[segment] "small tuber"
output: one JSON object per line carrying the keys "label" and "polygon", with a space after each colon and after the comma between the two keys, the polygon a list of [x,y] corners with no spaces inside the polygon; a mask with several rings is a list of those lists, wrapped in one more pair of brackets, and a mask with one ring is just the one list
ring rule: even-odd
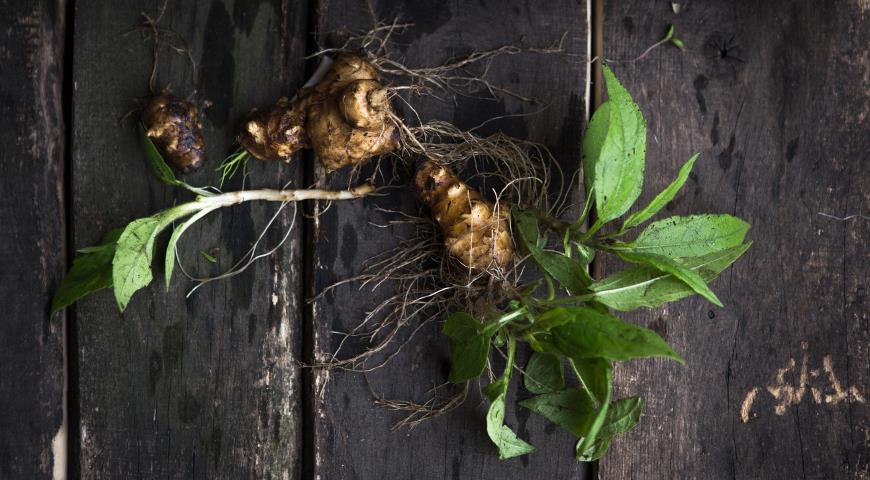
{"label": "small tuber", "polygon": [[147,134],[162,151],[173,166],[184,173],[190,173],[199,169],[205,160],[204,142],[198,108],[191,102],[174,96],[165,91],[147,99],[144,105],[141,118]]}
{"label": "small tuber", "polygon": [[433,216],[443,231],[445,245],[449,253],[470,268],[482,270],[492,267],[504,267],[512,260],[514,252],[513,244],[508,227],[508,211],[497,203],[488,202],[475,190],[465,183],[459,180],[450,168],[428,160],[419,169],[416,176],[416,184],[419,189],[422,200],[431,208]]}

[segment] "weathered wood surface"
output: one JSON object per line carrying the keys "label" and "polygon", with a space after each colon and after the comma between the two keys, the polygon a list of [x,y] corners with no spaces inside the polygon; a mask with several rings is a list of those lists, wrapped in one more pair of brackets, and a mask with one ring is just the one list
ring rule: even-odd
{"label": "weathered wood surface", "polygon": [[[572,435],[546,425],[545,421],[518,407],[517,384],[511,390],[505,422],[540,449],[537,453],[521,458],[501,462],[485,431],[486,404],[482,402],[476,383],[462,408],[408,430],[389,431],[391,426],[405,415],[375,406],[369,387],[385,398],[422,401],[430,388],[446,381],[450,354],[438,320],[423,328],[386,367],[368,374],[368,381],[358,373],[314,371],[309,385],[314,417],[309,457],[314,478],[586,478],[587,466],[574,461]],[[477,133],[488,134],[500,130],[549,145],[569,173],[578,168],[580,136],[585,116],[586,9],[583,2],[555,1],[542,8],[521,2],[463,2],[373,1],[375,15],[386,22],[396,18],[416,25],[397,40],[398,51],[410,66],[430,66],[472,52],[514,43],[530,46],[548,46],[565,34],[565,55],[524,54],[495,60],[488,78],[494,83],[542,100],[548,107],[536,116],[506,118],[488,124]],[[397,216],[377,211],[378,207],[413,213],[422,212],[411,188],[394,191],[389,197],[331,205],[316,221],[313,231],[312,293],[359,273],[365,260],[397,244],[400,238],[412,236],[408,229],[376,227]],[[374,292],[347,284],[313,304],[313,354],[322,361],[335,349],[341,337],[330,332],[352,330],[372,307],[391,293],[387,285]],[[534,112],[542,107],[507,99],[497,101],[460,97],[456,103],[418,100],[414,105],[423,121],[438,119],[451,121],[463,128],[471,128],[494,116]],[[341,31],[365,31],[373,25],[364,1],[323,1],[317,13],[318,40],[324,46]],[[333,186],[347,185],[345,178],[331,178]]]}
{"label": "weathered wood surface", "polygon": [[[666,213],[677,214],[713,211],[736,214],[753,224],[748,237],[755,242],[749,253],[712,285],[727,307],[719,310],[699,298],[629,316],[632,320],[657,330],[686,358],[687,367],[662,361],[636,361],[617,367],[615,381],[619,394],[644,394],[648,403],[638,428],[615,443],[600,467],[600,478],[678,478],[853,479],[868,478],[870,411],[870,333],[867,304],[870,225],[870,173],[868,167],[870,96],[868,45],[870,41],[870,12],[865,1],[823,6],[814,2],[678,2],[684,9],[676,16],[669,2],[606,2],[605,56],[614,59],[632,58],[661,37],[670,23],[687,46],[685,53],[669,46],[657,49],[641,62],[612,65],[649,118],[646,199],[670,182],[680,166],[693,152],[702,152],[690,181]],[[839,221],[821,214],[845,217],[854,214],[866,216]]]}
{"label": "weathered wood surface", "polygon": [[50,478],[57,467],[63,472],[63,340],[64,316],[49,317],[50,298],[65,269],[63,174],[64,152],[64,126],[61,99],[63,66],[62,62],[65,25],[64,1],[45,0],[22,5],[11,1],[0,2],[0,95],[0,257],[0,294],[5,306],[0,328],[0,478]]}
{"label": "weathered wood surface", "polygon": [[[183,295],[194,285],[177,271],[170,291],[166,293],[160,261],[155,262],[154,285],[136,294],[124,315],[120,315],[109,290],[84,300],[74,309],[78,330],[80,429],[74,460],[82,478],[297,478],[300,472],[298,443],[301,435],[299,370],[295,362],[301,349],[300,322],[300,229],[296,229],[281,249],[234,278],[206,285],[186,300]],[[133,122],[118,123],[147,93],[151,46],[136,34],[121,35],[141,20],[140,11],[154,15],[161,1],[77,2],[75,16],[72,190],[74,216],[73,239],[76,248],[94,244],[108,230],[190,198],[189,194],[158,183],[148,171]],[[292,94],[303,78],[307,5],[299,2],[218,1],[172,2],[160,26],[180,33],[190,42],[197,69],[198,99],[214,102],[203,116],[209,161],[201,172],[188,178],[194,184],[215,184],[217,164],[229,152],[239,120],[251,107],[268,105],[281,94]],[[276,205],[240,205],[206,219],[182,239],[181,254],[185,268],[202,275],[215,275],[243,256],[276,209]],[[191,92],[191,69],[185,58],[166,49],[161,54],[158,88],[170,83],[174,92],[185,97]],[[277,187],[299,178],[299,167],[254,162],[252,178],[258,185]],[[292,207],[283,213],[263,242],[268,249],[275,245],[293,220]],[[217,252],[218,266],[203,261],[199,250]],[[225,188],[240,188],[239,179]]]}

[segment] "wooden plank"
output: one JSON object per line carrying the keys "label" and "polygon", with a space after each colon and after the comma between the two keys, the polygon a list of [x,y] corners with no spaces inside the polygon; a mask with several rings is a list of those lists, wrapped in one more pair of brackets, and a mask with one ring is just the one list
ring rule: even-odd
{"label": "wooden plank", "polygon": [[[388,431],[403,415],[376,407],[364,376],[355,373],[315,371],[310,385],[314,412],[312,461],[314,478],[516,478],[519,472],[530,478],[585,478],[586,467],[573,459],[573,440],[568,433],[547,426],[545,421],[518,407],[518,384],[512,388],[506,421],[540,450],[536,454],[501,462],[485,431],[485,408],[476,385],[462,408],[409,430]],[[559,1],[540,9],[520,2],[452,2],[374,1],[374,10],[382,20],[397,18],[417,25],[398,41],[403,58],[411,65],[434,65],[460,55],[519,42],[529,46],[548,45],[566,32],[566,55],[519,55],[494,61],[488,79],[516,91],[541,98],[548,107],[541,114],[519,118],[507,118],[487,124],[479,133],[486,134],[501,130],[517,136],[543,142],[552,148],[568,173],[576,170],[579,162],[579,145],[585,114],[586,13],[583,3]],[[400,235],[411,236],[410,230],[376,228],[393,217],[377,210],[378,206],[416,214],[420,208],[411,190],[401,190],[387,197],[332,205],[314,224],[313,292],[360,272],[365,260],[398,243]],[[422,329],[388,366],[367,375],[373,390],[387,398],[423,400],[428,389],[445,381],[450,364],[447,343],[440,333],[440,321]],[[332,331],[348,331],[379,301],[390,294],[386,285],[373,294],[349,284],[313,304],[313,354],[320,360],[326,359],[341,339]],[[461,97],[457,104],[421,100],[414,105],[423,120],[444,119],[468,129],[494,116],[534,112],[541,107],[507,99],[496,101]],[[371,17],[364,2],[321,1],[317,23],[321,43],[343,31],[368,30]],[[329,180],[336,187],[348,184],[340,175]]]}
{"label": "wooden plank", "polygon": [[[155,267],[155,284],[134,296],[126,312],[120,316],[109,290],[84,300],[76,307],[80,364],[80,475],[85,478],[294,478],[300,474],[300,376],[295,361],[300,351],[300,228],[274,255],[259,261],[241,275],[204,286],[187,300],[184,295],[193,284],[177,273],[169,293],[165,289],[160,266]],[[118,124],[119,119],[147,94],[151,47],[136,35],[121,36],[146,12],[153,15],[161,2],[144,0],[133,2],[78,2],[75,18],[73,177],[74,240],[77,248],[93,244],[108,230],[190,198],[188,194],[159,184],[148,171],[133,123]],[[218,161],[229,152],[237,123],[250,108],[274,102],[280,94],[292,94],[303,79],[306,19],[306,5],[297,1],[170,2],[161,26],[187,37],[198,65],[199,98],[213,102],[203,118],[209,160],[204,170],[188,178],[193,184],[215,184]],[[276,209],[276,205],[241,205],[207,218],[182,240],[181,254],[187,269],[208,276],[228,268],[248,249]],[[184,57],[163,52],[157,85],[171,84],[175,93],[185,96],[191,92],[191,70]],[[298,167],[255,162],[247,185],[279,187],[301,175]],[[294,219],[289,208],[262,242],[269,247],[276,244]],[[197,252],[217,248],[218,266],[206,262]],[[225,189],[240,188],[239,178]]]}
{"label": "wooden plank", "polygon": [[[658,48],[640,62],[613,65],[649,120],[646,200],[673,179],[680,165],[694,152],[702,152],[690,182],[666,213],[724,212],[740,216],[754,225],[748,237],[755,242],[748,255],[712,285],[727,307],[721,310],[697,298],[627,317],[657,330],[686,357],[687,367],[661,361],[636,361],[618,367],[615,381],[620,395],[642,394],[648,402],[638,429],[616,443],[601,464],[601,478],[866,478],[870,456],[867,433],[870,422],[870,338],[866,302],[870,224],[865,216],[842,221],[821,215],[868,215],[870,178],[866,158],[870,138],[867,134],[870,22],[866,2],[844,2],[831,9],[812,2],[630,2],[606,3],[605,53],[608,58],[633,58],[661,37],[670,23],[687,46],[685,53],[671,46]],[[670,3],[684,6],[676,16]],[[606,273],[619,267],[606,262]],[[805,384],[800,378],[806,360]]]}
{"label": "wooden plank", "polygon": [[61,101],[63,73],[64,25],[64,2],[47,0],[22,4],[10,1],[0,1],[0,31],[4,32],[0,47],[2,62],[0,89],[0,189],[0,293],[5,305],[3,319],[0,323],[0,478],[51,478],[54,472],[64,472],[63,387],[63,344],[64,316],[48,317],[51,295],[65,269],[64,194],[63,179],[64,157],[64,125]]}

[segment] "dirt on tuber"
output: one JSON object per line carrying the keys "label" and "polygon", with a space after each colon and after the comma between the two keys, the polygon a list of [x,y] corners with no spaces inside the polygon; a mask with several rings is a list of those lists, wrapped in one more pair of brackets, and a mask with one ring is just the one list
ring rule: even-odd
{"label": "dirt on tuber", "polygon": [[203,164],[206,158],[202,128],[199,118],[199,111],[195,104],[164,91],[147,99],[144,105],[141,118],[147,134],[162,151],[171,164],[183,173],[191,173],[197,171]]}
{"label": "dirt on tuber", "polygon": [[302,89],[294,102],[282,97],[268,112],[253,111],[243,125],[239,137],[240,144],[253,156],[262,160],[279,159],[289,163],[293,153],[303,148],[311,148],[328,172],[350,165],[362,165],[373,157],[393,151],[399,146],[397,130],[391,119],[393,115],[387,88],[377,82],[377,74],[373,66],[362,57],[350,54],[340,54],[319,83]]}
{"label": "dirt on tuber", "polygon": [[423,201],[431,208],[433,216],[443,231],[445,246],[450,254],[472,269],[484,270],[496,267],[504,267],[514,258],[514,249],[509,229],[509,212],[497,202],[493,203],[486,200],[474,189],[460,180],[450,168],[428,160],[418,170],[415,181]]}

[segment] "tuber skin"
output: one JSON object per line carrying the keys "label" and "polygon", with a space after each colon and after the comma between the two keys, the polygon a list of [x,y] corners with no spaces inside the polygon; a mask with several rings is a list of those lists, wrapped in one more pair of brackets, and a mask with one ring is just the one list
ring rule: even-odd
{"label": "tuber skin", "polygon": [[254,157],[262,160],[279,159],[289,162],[293,153],[307,146],[307,140],[304,134],[305,114],[305,105],[300,102],[292,103],[285,97],[281,97],[273,108],[266,112],[253,111],[243,126],[239,136],[239,142]]}
{"label": "tuber skin", "polygon": [[508,226],[508,210],[483,199],[479,193],[464,182],[460,181],[450,168],[428,160],[418,170],[415,181],[423,201],[431,208],[433,216],[440,226],[445,238],[444,243],[449,253],[468,267],[479,270],[505,266],[514,258],[514,249]]}
{"label": "tuber skin", "polygon": [[147,99],[144,105],[141,118],[147,134],[162,151],[172,165],[183,173],[191,173],[196,171],[204,164],[206,157],[204,147],[204,142],[198,108],[191,102],[174,96],[165,91]]}
{"label": "tuber skin", "polygon": [[398,146],[398,131],[389,119],[393,114],[387,89],[377,82],[377,72],[367,60],[356,55],[340,54],[319,83],[300,91],[298,98],[292,102],[283,97],[267,112],[253,112],[245,122],[239,137],[240,144],[252,155],[261,160],[279,159],[289,163],[293,153],[303,148],[312,148],[328,173],[349,165],[362,165],[375,156],[395,150]]}

